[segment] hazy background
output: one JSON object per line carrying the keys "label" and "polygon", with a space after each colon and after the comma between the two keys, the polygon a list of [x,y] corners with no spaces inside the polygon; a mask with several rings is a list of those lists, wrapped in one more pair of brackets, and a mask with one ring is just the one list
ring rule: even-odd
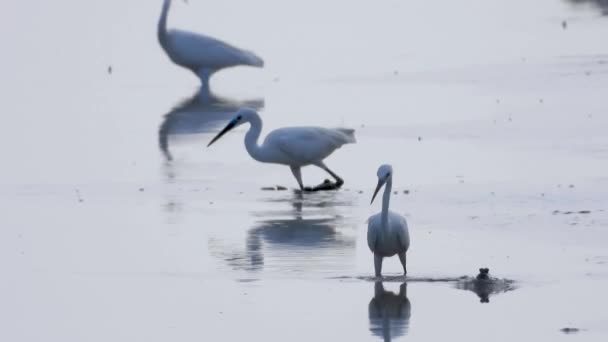
{"label": "hazy background", "polygon": [[[300,341],[406,339],[417,341],[453,339],[604,341],[608,335],[606,312],[608,200],[607,90],[608,86],[608,22],[603,1],[517,0],[468,0],[456,2],[395,1],[187,1],[174,1],[168,26],[204,33],[252,50],[265,59],[265,69],[234,68],[212,78],[213,102],[196,98],[197,78],[171,63],[157,43],[156,25],[162,1],[5,1],[0,5],[0,90],[2,94],[0,153],[3,159],[0,169],[0,339],[15,341],[245,340],[250,339]],[[297,186],[287,167],[258,164],[247,155],[242,142],[244,129],[237,130],[209,149],[204,148],[214,133],[242,103],[259,108],[266,130],[289,125],[349,126],[357,130],[358,143],[338,150],[326,163],[347,181],[342,191],[301,196],[292,192],[265,192],[259,188],[274,185]],[[377,297],[375,284],[365,279],[373,273],[373,261],[365,243],[366,219],[380,208],[368,205],[380,163],[394,164],[396,190],[390,207],[408,218],[413,243],[408,255],[410,276],[405,302],[398,282],[383,283],[390,295]],[[484,265],[497,277],[516,280],[519,289],[491,297],[486,305],[473,293],[456,289],[451,282],[424,282],[473,274]],[[316,184],[326,175],[308,167],[302,171],[306,184]],[[387,259],[384,272],[398,275],[399,262]],[[559,331],[567,327],[582,329],[572,335]],[[388,320],[378,321],[377,312],[385,312]]]}

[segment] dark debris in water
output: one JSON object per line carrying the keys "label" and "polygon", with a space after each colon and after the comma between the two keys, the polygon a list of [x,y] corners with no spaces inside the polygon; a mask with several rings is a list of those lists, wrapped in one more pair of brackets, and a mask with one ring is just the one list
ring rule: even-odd
{"label": "dark debris in water", "polygon": [[371,276],[354,276],[356,277],[347,276],[335,277],[327,278],[342,281],[358,281],[376,282],[380,281],[385,282],[412,283],[414,282],[425,283],[449,283],[453,284],[454,288],[469,291],[476,293],[479,298],[481,303],[489,303],[490,296],[518,289],[514,280],[497,278],[490,276],[488,268],[480,268],[480,274],[474,277],[469,276],[453,277],[416,277],[400,275],[386,276],[379,278]]}
{"label": "dark debris in water", "polygon": [[288,190],[288,188],[284,186],[278,185],[277,186],[263,187],[260,189],[263,191],[284,191]]}
{"label": "dark debris in water", "polygon": [[580,328],[566,327],[561,329],[560,330],[560,331],[566,334],[571,334],[580,332]]}
{"label": "dark debris in water", "polygon": [[554,210],[552,215],[556,215],[560,214],[564,215],[581,214],[591,214],[592,212],[591,210],[587,210],[571,211],[566,211]]}

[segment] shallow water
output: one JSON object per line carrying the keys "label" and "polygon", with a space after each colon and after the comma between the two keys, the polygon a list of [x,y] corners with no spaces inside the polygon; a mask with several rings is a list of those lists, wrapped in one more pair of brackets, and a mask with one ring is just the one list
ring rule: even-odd
{"label": "shallow water", "polygon": [[[324,341],[329,340],[563,340],[604,341],[607,337],[608,237],[608,144],[605,94],[608,86],[608,48],[601,39],[608,33],[608,21],[596,7],[555,0],[521,1],[468,0],[452,4],[395,1],[363,2],[341,1],[288,4],[274,0],[175,3],[169,25],[216,36],[255,51],[267,60],[264,70],[240,68],[219,73],[212,79],[213,96],[196,95],[196,79],[168,61],[154,38],[160,3],[109,1],[95,3],[39,0],[9,3],[0,14],[0,37],[5,42],[0,65],[3,102],[0,183],[0,267],[0,339],[15,341],[250,340]],[[358,144],[345,146],[326,161],[347,183],[337,192],[300,194],[288,168],[254,163],[243,149],[243,129],[230,133],[211,148],[204,147],[233,111],[243,104],[260,109],[267,130],[289,124],[355,127]],[[412,240],[405,286],[397,258],[385,260],[383,286],[373,280],[373,261],[365,241],[367,217],[379,210],[379,204],[369,205],[377,167],[387,161],[396,168],[391,209],[407,216]],[[454,285],[465,276],[474,276],[479,267],[488,267],[494,276],[516,282],[512,290],[491,294],[483,304],[477,294]],[[306,184],[317,184],[327,175],[308,167],[302,171]],[[286,191],[261,191],[276,184],[290,188]],[[562,328],[576,328],[580,331],[566,334]]]}

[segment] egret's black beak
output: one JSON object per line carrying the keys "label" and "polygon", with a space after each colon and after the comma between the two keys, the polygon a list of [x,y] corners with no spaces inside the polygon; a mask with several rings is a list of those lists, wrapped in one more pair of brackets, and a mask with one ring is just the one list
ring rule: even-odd
{"label": "egret's black beak", "polygon": [[377,184],[377,186],[375,190],[371,201],[370,204],[372,204],[377,194],[384,184],[380,179]]}
{"label": "egret's black beak", "polygon": [[207,146],[208,147],[210,146],[225,134],[236,126],[236,120],[232,120],[228,125],[213,138]]}

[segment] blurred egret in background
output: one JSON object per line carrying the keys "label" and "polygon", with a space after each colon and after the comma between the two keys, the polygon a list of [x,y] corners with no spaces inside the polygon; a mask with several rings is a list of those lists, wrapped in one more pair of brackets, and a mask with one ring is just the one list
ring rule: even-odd
{"label": "blurred egret in background", "polygon": [[161,15],[158,24],[158,37],[160,44],[172,61],[176,64],[192,71],[198,76],[202,84],[203,89],[209,89],[209,79],[212,74],[219,70],[230,67],[241,65],[259,67],[264,67],[264,61],[254,53],[249,51],[240,49],[219,40],[201,34],[173,29],[167,30],[167,20],[172,0],[164,0]]}

